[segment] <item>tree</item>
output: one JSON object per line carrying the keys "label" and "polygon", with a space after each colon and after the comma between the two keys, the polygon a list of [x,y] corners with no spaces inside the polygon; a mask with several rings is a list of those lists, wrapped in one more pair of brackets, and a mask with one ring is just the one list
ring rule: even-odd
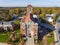
{"label": "tree", "polygon": [[14,12],[14,9],[10,8],[9,11],[9,15],[11,15],[12,16]]}
{"label": "tree", "polygon": [[3,20],[3,19],[0,15],[0,21]]}
{"label": "tree", "polygon": [[45,14],[40,14],[40,18],[45,19]]}
{"label": "tree", "polygon": [[33,10],[33,14],[41,14],[41,9],[39,8],[34,8]]}
{"label": "tree", "polygon": [[7,15],[6,19],[7,21],[11,20],[11,15]]}
{"label": "tree", "polygon": [[19,14],[19,8],[15,8],[13,13],[17,15]]}

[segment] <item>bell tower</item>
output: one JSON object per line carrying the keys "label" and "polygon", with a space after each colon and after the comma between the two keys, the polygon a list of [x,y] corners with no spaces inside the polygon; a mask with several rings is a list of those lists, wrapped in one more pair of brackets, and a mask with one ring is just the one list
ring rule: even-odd
{"label": "bell tower", "polygon": [[27,8],[27,13],[32,13],[32,8],[33,10],[32,5],[28,5]]}

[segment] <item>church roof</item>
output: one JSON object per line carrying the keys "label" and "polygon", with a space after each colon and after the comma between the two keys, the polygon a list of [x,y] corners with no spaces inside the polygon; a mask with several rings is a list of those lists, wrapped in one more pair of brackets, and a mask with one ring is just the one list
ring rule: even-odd
{"label": "church roof", "polygon": [[30,17],[30,13],[26,14],[26,15],[23,19],[22,21],[25,22],[30,22],[31,21]]}

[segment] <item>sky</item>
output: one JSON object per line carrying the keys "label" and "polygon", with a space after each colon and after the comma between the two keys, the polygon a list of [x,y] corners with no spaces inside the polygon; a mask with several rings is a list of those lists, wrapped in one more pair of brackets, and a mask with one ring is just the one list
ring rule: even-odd
{"label": "sky", "polygon": [[19,7],[24,6],[24,7],[30,4],[33,6],[42,7],[54,7],[52,6],[60,7],[60,0],[0,0],[0,7]]}

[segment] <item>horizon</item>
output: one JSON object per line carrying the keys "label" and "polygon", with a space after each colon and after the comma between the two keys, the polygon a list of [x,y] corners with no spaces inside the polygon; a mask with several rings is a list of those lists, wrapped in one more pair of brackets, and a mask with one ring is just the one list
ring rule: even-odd
{"label": "horizon", "polygon": [[[26,6],[0,6],[0,8],[3,7],[4,8],[5,7],[9,7],[7,8],[12,7],[27,7],[29,4]],[[35,6],[31,5],[34,7],[59,7],[60,9],[60,6]]]}

